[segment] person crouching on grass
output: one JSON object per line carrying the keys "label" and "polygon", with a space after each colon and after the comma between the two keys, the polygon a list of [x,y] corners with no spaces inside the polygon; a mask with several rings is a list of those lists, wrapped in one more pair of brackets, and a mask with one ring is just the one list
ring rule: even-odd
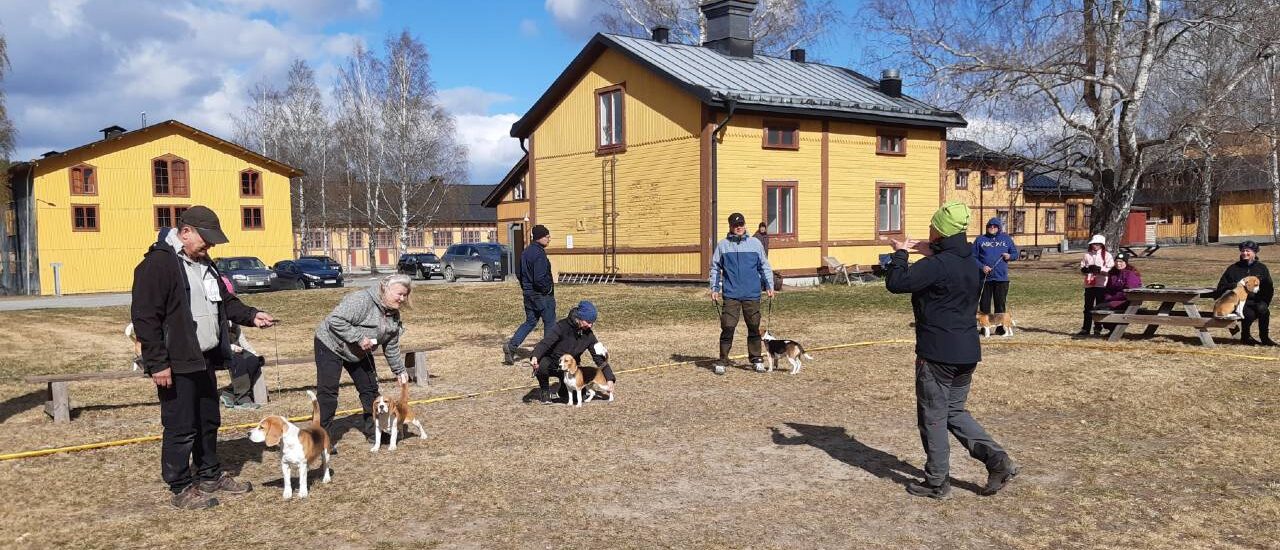
{"label": "person crouching on grass", "polygon": [[558,400],[567,401],[569,391],[564,382],[564,373],[559,367],[559,360],[565,353],[573,356],[576,361],[580,361],[583,352],[589,352],[596,366],[600,368],[607,380],[608,392],[612,394],[616,379],[606,356],[599,353],[604,348],[597,346],[598,340],[591,330],[598,319],[598,311],[592,302],[584,300],[571,309],[567,317],[554,324],[548,334],[535,346],[529,361],[539,385],[539,399],[542,404],[550,404],[554,402],[550,394],[549,383],[551,375],[559,378]]}
{"label": "person crouching on grass", "polygon": [[[988,471],[987,483],[979,492],[983,495],[994,495],[1017,474],[1018,468],[1008,454],[983,428],[965,408],[973,373],[981,358],[980,343],[974,324],[981,284],[977,269],[973,268],[972,249],[965,239],[970,212],[963,202],[951,201],[942,205],[931,219],[930,240],[926,243],[909,240],[890,240],[894,251],[886,271],[886,289],[894,294],[910,293],[915,320],[916,344],[916,391],[918,428],[926,455],[925,480],[907,483],[907,492],[914,496],[944,499],[950,494],[948,431],[958,439],[972,457],[983,462]],[[908,254],[913,249],[925,257],[908,266]]]}

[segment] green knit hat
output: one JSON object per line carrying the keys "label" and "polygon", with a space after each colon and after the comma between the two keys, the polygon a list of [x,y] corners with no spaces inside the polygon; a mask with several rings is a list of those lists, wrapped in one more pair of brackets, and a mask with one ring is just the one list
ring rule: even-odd
{"label": "green knit hat", "polygon": [[940,206],[931,219],[931,226],[937,230],[943,237],[947,237],[966,232],[970,216],[970,210],[965,203],[958,201],[948,201]]}

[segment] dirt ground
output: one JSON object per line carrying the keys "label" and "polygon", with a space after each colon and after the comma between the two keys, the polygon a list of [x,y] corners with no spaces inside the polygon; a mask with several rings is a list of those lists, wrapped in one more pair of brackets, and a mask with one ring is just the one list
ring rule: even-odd
{"label": "dirt ground", "polygon": [[[253,492],[206,511],[182,512],[171,509],[159,473],[158,442],[0,462],[0,547],[82,547],[399,547],[822,548],[1276,548],[1274,525],[1280,525],[1280,393],[1280,357],[1275,348],[1245,348],[1220,335],[1216,350],[1201,348],[1189,329],[1167,328],[1150,340],[1128,337],[1120,344],[1068,336],[1078,328],[1080,291],[1073,254],[1014,264],[1010,304],[1020,326],[1016,336],[986,340],[969,407],[1024,468],[1007,490],[992,498],[975,494],[986,473],[955,444],[952,457],[953,497],[943,502],[909,497],[902,484],[921,475],[923,456],[915,426],[909,301],[877,285],[786,290],[770,315],[775,333],[804,342],[815,357],[799,375],[732,370],[721,378],[707,369],[718,332],[713,309],[701,288],[670,286],[560,286],[560,313],[584,297],[601,305],[599,332],[619,370],[676,364],[620,374],[618,401],[576,408],[530,404],[528,387],[417,406],[431,437],[407,439],[396,453],[370,453],[357,431],[344,432],[330,485],[313,478],[310,499],[282,502],[278,451],[249,442],[244,429],[224,433],[218,449],[225,466],[256,485]],[[43,388],[21,382],[29,374],[126,369],[125,308],[0,313],[0,454],[158,434],[160,429],[154,391],[145,379],[74,384],[74,422],[54,426],[42,412]],[[527,368],[501,366],[499,346],[520,319],[518,290],[508,284],[416,288],[405,347],[441,347],[429,353],[433,386],[413,390],[418,400],[532,384]],[[249,334],[259,351],[286,359],[310,354],[310,333],[344,291],[279,292],[244,299],[285,319],[279,328]],[[1235,249],[1166,249],[1139,264],[1144,280],[1175,286],[1213,286]],[[268,414],[305,415],[314,366],[267,367],[272,401],[260,411],[226,411],[223,425],[253,422]],[[353,387],[343,386],[339,408],[359,407]],[[380,362],[385,391],[391,391],[390,374]],[[896,340],[901,342],[848,347],[843,344]]]}

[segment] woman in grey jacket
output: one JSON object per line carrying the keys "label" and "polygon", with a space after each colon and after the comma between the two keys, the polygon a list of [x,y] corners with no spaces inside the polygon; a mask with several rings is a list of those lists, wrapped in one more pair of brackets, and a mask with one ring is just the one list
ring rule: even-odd
{"label": "woman in grey jacket", "polygon": [[[335,414],[341,373],[345,369],[357,388],[363,409],[363,433],[369,441],[373,441],[372,403],[379,393],[377,378],[373,362],[373,352],[381,345],[388,365],[400,382],[407,382],[408,377],[399,343],[404,328],[401,321],[400,309],[411,293],[410,277],[400,274],[393,274],[382,279],[379,285],[353,292],[347,295],[316,329],[314,343],[315,362],[317,366],[316,390],[322,425],[328,430]],[[338,437],[330,432],[331,440],[336,443]]]}

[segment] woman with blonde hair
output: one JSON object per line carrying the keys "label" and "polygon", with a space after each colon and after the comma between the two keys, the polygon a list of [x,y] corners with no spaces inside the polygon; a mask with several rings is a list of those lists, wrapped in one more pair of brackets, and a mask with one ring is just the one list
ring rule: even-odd
{"label": "woman with blonde hair", "polygon": [[[399,382],[407,382],[408,376],[399,343],[404,329],[401,319],[401,308],[407,303],[411,290],[411,278],[402,274],[393,274],[381,279],[380,284],[348,294],[320,324],[315,331],[314,350],[317,373],[316,391],[322,425],[328,430],[335,414],[341,373],[345,369],[357,388],[363,409],[362,431],[369,441],[373,441],[372,403],[379,393],[378,383],[373,361],[373,354],[379,346],[390,369],[397,377]],[[331,440],[338,440],[330,430]]]}

